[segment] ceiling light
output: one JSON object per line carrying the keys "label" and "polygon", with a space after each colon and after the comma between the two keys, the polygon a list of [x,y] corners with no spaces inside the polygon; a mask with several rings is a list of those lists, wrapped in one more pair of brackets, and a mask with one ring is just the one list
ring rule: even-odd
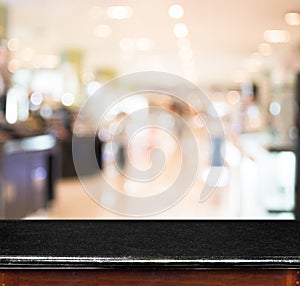
{"label": "ceiling light", "polygon": [[266,42],[273,43],[284,43],[289,41],[290,37],[289,32],[284,30],[266,30],[264,33],[264,38]]}
{"label": "ceiling light", "polygon": [[132,8],[128,6],[110,6],[112,7],[108,7],[106,12],[108,17],[113,19],[117,19],[121,20],[122,19],[126,19],[131,17],[133,13]]}
{"label": "ceiling light", "polygon": [[187,36],[188,34],[188,29],[186,25],[182,23],[177,23],[174,27],[173,31],[176,37],[179,38],[183,38]]}
{"label": "ceiling light", "polygon": [[170,7],[168,11],[170,17],[174,19],[178,19],[182,17],[184,14],[184,10],[181,5],[176,4],[171,6]]}
{"label": "ceiling light", "polygon": [[111,34],[111,30],[110,26],[106,25],[98,25],[100,26],[96,26],[94,33],[96,37],[102,38],[106,38],[107,37]]}
{"label": "ceiling light", "polygon": [[285,18],[286,23],[291,26],[296,26],[300,25],[300,14],[296,12],[288,12],[290,13],[286,13],[284,18]]}

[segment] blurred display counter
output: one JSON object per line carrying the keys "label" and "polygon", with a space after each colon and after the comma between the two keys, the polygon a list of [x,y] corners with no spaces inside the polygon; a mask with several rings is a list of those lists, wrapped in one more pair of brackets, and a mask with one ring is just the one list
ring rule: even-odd
{"label": "blurred display counter", "polygon": [[[84,168],[84,172],[80,174],[87,176],[95,174],[100,168],[95,168],[94,164],[87,159],[88,158],[87,153],[91,151],[87,147],[88,143],[92,140],[97,143],[95,136],[91,135],[84,135],[80,136],[75,134],[76,138],[76,145],[72,149],[72,138],[66,139],[60,141],[62,153],[62,177],[75,177],[77,176],[73,161],[73,155],[72,151],[76,153],[76,157],[80,159]],[[96,150],[97,159],[100,154],[100,147],[101,149],[100,143],[94,146],[99,147],[99,152]]]}
{"label": "blurred display counter", "polygon": [[0,171],[1,176],[0,197],[1,208],[0,213],[1,218],[13,219],[22,218],[31,214],[42,208],[46,208],[49,202],[54,199],[55,181],[60,175],[60,167],[61,153],[60,148],[55,138],[50,135],[42,135],[38,136],[30,137],[19,139],[9,140],[0,144]]}
{"label": "blurred display counter", "polygon": [[266,148],[268,152],[268,156],[266,159],[265,176],[268,180],[268,185],[269,189],[264,198],[265,203],[267,207],[269,213],[275,216],[278,214],[286,215],[291,214],[291,218],[295,217],[296,205],[295,207],[296,199],[296,187],[297,169],[296,152],[296,148],[292,146],[269,146]]}
{"label": "blurred display counter", "polygon": [[[281,146],[272,143],[272,136],[268,133],[262,133],[243,134],[241,137],[241,142],[243,157],[241,165],[242,183],[241,203],[243,212],[243,216],[250,217],[255,216],[255,211],[259,217],[268,215],[271,218],[282,218],[293,219],[295,215],[296,179],[296,149],[292,146]],[[257,206],[257,209],[253,210],[252,205]]]}

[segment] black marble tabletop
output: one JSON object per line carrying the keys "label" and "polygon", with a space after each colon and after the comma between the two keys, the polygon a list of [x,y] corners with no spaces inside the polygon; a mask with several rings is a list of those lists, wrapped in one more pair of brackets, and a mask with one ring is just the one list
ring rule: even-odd
{"label": "black marble tabletop", "polygon": [[200,268],[238,268],[243,267],[274,268],[295,268],[300,266],[300,223],[296,221],[192,221],[121,220],[117,221],[111,220],[76,221],[72,220],[56,221],[27,220],[23,221],[0,221],[0,268],[99,268],[108,269],[121,267]]}

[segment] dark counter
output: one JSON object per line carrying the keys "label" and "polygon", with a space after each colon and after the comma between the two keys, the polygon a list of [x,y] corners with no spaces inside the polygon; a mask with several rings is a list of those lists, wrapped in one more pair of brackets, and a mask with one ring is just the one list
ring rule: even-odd
{"label": "dark counter", "polygon": [[59,177],[60,155],[60,150],[55,138],[49,135],[43,135],[26,138],[4,141],[0,146],[0,174],[1,178],[0,193],[0,218],[22,218],[33,213],[39,209],[46,208],[48,203],[53,199],[54,195],[55,180]]}
{"label": "dark counter", "polygon": [[132,221],[106,221],[96,220],[94,221],[1,221],[0,226],[0,268],[10,269],[15,268],[66,268],[79,269],[86,268],[109,269],[134,267],[139,268],[158,268],[207,269],[230,268],[295,268],[300,267],[300,223],[295,221]]}

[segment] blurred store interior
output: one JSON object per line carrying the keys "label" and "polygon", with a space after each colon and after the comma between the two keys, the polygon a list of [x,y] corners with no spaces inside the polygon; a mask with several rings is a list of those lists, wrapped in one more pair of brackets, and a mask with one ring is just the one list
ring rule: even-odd
{"label": "blurred store interior", "polygon": [[[107,210],[87,194],[77,177],[72,158],[72,139],[75,135],[81,145],[73,150],[85,165],[85,177],[93,182],[95,176],[101,176],[122,193],[138,197],[152,196],[164,190],[181,171],[180,159],[190,144],[175,116],[180,116],[189,123],[197,141],[200,152],[199,158],[188,152],[189,159],[200,161],[200,170],[190,189],[181,201],[170,208],[145,218],[180,219],[204,219],[241,218],[292,219],[300,217],[297,201],[297,183],[300,175],[297,166],[300,90],[300,0],[225,0],[179,0],[126,0],[0,0],[0,219],[83,219],[132,218],[128,215]],[[209,109],[203,108],[199,117],[185,101],[163,94],[149,92],[130,96],[116,105],[95,135],[92,115],[99,106],[94,106],[90,113],[77,115],[83,103],[105,84],[119,76],[140,71],[160,71],[177,75],[192,82],[206,94],[222,122],[225,133],[225,140],[211,142],[211,134],[207,133],[206,118],[211,116]],[[158,119],[165,129],[147,128],[134,137],[128,146],[130,129],[134,126],[134,119],[125,122],[117,137],[112,136],[121,120],[139,109],[150,110],[151,106],[163,108],[169,112]],[[135,181],[126,175],[128,161],[143,170],[150,168],[149,154],[154,148],[163,151],[165,158],[165,168],[160,177],[149,182]],[[207,200],[200,202],[200,194],[206,179],[209,166],[218,156],[225,161],[224,171],[213,192]],[[95,168],[86,158],[86,142],[95,137],[95,154],[100,168]],[[103,101],[117,92],[112,88]],[[169,132],[179,138],[180,148]],[[214,150],[217,144],[224,153]],[[150,111],[145,115],[147,120],[152,116]],[[112,204],[119,204],[111,196]],[[75,119],[78,127],[74,131]],[[128,86],[127,94],[133,86]]]}

